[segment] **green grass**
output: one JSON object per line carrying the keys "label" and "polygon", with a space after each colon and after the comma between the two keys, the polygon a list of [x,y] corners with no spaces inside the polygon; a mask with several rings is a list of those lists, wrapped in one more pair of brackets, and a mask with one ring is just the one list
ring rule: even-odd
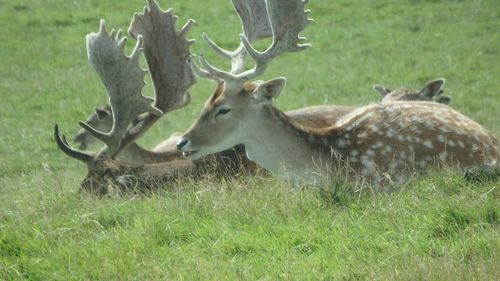
{"label": "green grass", "polygon": [[[141,10],[146,1],[64,1],[60,0],[28,1],[0,1],[0,118],[0,280],[256,280],[364,280],[500,280],[499,182],[467,183],[457,173],[446,171],[413,181],[396,193],[371,195],[332,191],[332,187],[294,189],[272,177],[248,178],[227,182],[213,181],[193,182],[188,180],[148,196],[114,196],[99,199],[77,193],[79,182],[85,175],[85,166],[59,152],[52,138],[52,126],[56,121],[69,136],[78,129],[76,122],[85,118],[95,107],[107,101],[103,88],[86,59],[84,35],[97,30],[99,18],[105,18],[108,25],[126,29],[132,13]],[[453,97],[453,106],[500,136],[500,3],[494,0],[446,1],[371,1],[367,0],[313,1],[309,5],[315,22],[304,33],[314,47],[302,53],[288,54],[274,61],[263,79],[284,75],[289,82],[277,105],[284,110],[315,104],[361,105],[378,100],[370,85],[380,83],[392,88],[402,85],[417,88],[427,81],[439,77],[446,77],[445,93]],[[198,39],[203,31],[228,48],[237,46],[238,20],[227,1],[205,1],[159,1],[163,7],[173,5],[183,24],[190,16],[197,20],[190,37]],[[185,131],[215,86],[201,79],[193,90],[193,103],[185,109],[171,114],[159,122],[140,142],[150,147],[175,131]],[[199,40],[192,52],[203,52],[215,63],[223,64]]]}

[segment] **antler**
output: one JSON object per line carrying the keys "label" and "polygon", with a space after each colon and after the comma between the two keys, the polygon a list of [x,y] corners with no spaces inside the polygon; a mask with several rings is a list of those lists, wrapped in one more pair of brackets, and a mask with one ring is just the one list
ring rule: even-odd
{"label": "antler", "polygon": [[[232,60],[232,68],[230,72],[226,72],[215,67],[209,64],[203,56],[200,56],[200,64],[204,67],[201,68],[193,62],[189,62],[191,66],[196,73],[201,76],[217,80],[222,80],[227,82],[234,81],[241,83],[249,80],[262,74],[271,60],[281,54],[287,52],[294,52],[304,50],[312,45],[302,43],[307,39],[298,35],[312,20],[308,18],[309,10],[303,10],[308,0],[279,0],[249,1],[245,2],[237,0],[232,1],[240,17],[244,31],[240,36],[241,43],[239,48],[233,52],[229,52],[219,47],[205,35],[204,38],[212,49],[213,49],[219,54]],[[262,38],[269,37],[269,27],[273,41],[271,46],[263,52],[258,51],[251,45],[254,41]],[[243,71],[243,60],[246,53],[250,55],[255,62],[254,68],[249,70]],[[264,15],[267,15],[268,20],[264,20]]]}
{"label": "antler", "polygon": [[[164,112],[170,111],[181,108],[188,104],[191,100],[188,89],[196,83],[195,77],[190,67],[187,63],[190,57],[189,48],[196,40],[187,39],[186,36],[195,21],[190,18],[183,27],[178,31],[175,30],[176,21],[178,17],[173,14],[173,8],[163,12],[154,0],[148,0],[148,7],[145,7],[143,13],[135,13],[128,30],[129,34],[135,38],[144,37],[144,52],[152,78],[156,96],[155,106]],[[134,141],[158,120],[160,117],[153,114],[148,114],[141,117],[137,124],[130,130],[126,134],[123,138],[123,142],[130,143]]]}
{"label": "antler", "polygon": [[189,47],[196,41],[187,39],[186,36],[193,24],[194,20],[188,20],[186,24],[178,31],[174,30],[178,17],[173,14],[173,8],[163,12],[154,0],[148,0],[149,7],[145,7],[143,13],[135,13],[128,30],[129,34],[135,38],[144,37],[144,52],[151,73],[156,94],[155,106],[164,111],[170,111],[184,106],[190,101],[190,97],[187,91],[195,82],[195,78],[188,64],[186,63],[190,56]]}
{"label": "antler", "polygon": [[[272,32],[270,24],[265,1],[259,0],[232,0],[233,5],[240,18],[241,23],[244,35],[248,38],[248,41],[252,43],[261,39],[272,37]],[[228,73],[236,74],[244,71],[244,61],[247,53],[244,45],[241,41],[237,49],[234,51],[229,51],[220,47],[205,33],[203,33],[202,37],[212,50],[224,58],[231,60],[231,71]],[[216,79],[207,72],[200,71],[198,74],[207,78]]]}
{"label": "antler", "polygon": [[[123,52],[126,41],[121,35],[121,31],[108,33],[105,28],[104,20],[100,22],[99,32],[87,35],[87,48],[89,60],[105,85],[108,94],[113,116],[113,126],[109,132],[100,132],[83,121],[79,124],[92,135],[104,142],[106,146],[96,153],[81,152],[70,147],[64,136],[60,137],[57,124],[54,133],[56,141],[60,149],[68,155],[88,163],[103,156],[114,158],[121,150],[141,135],[156,121],[165,113],[184,106],[191,100],[187,91],[196,81],[187,62],[189,55],[189,47],[195,41],[186,39],[186,35],[194,21],[189,20],[180,31],[175,31],[175,24],[177,17],[170,11],[162,12],[154,0],[150,0],[143,13],[135,14],[129,29],[130,34],[137,39],[137,43],[130,57],[126,57]],[[141,94],[144,83],[144,76],[147,71],[140,68],[138,60],[143,46],[156,93],[156,99],[145,97]]]}
{"label": "antler", "polygon": [[144,83],[144,76],[146,71],[141,68],[139,64],[139,58],[142,51],[143,37],[139,36],[135,47],[130,57],[123,56],[123,52],[127,39],[121,36],[121,30],[116,33],[113,29],[109,34],[106,30],[104,20],[101,20],[99,32],[89,34],[86,36],[88,57],[90,62],[100,77],[106,88],[113,115],[113,126],[110,132],[105,133],[98,131],[84,122],[79,122],[81,126],[95,137],[104,142],[107,146],[110,155],[117,153],[121,145],[121,138],[128,129],[130,123],[142,113],[147,112],[159,116],[164,113],[160,110],[152,105],[153,99],[145,97],[141,94]]}

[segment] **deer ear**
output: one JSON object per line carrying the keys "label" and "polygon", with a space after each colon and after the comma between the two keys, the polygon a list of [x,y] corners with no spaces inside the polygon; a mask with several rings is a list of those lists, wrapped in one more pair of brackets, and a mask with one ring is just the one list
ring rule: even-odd
{"label": "deer ear", "polygon": [[420,89],[419,95],[422,97],[431,98],[436,96],[440,94],[441,93],[445,83],[445,79],[444,78],[440,78],[427,82],[421,90]]}
{"label": "deer ear", "polygon": [[388,89],[384,86],[379,84],[374,84],[376,85],[373,85],[372,89],[377,92],[383,97],[384,97],[392,91]]}
{"label": "deer ear", "polygon": [[272,103],[273,100],[277,98],[286,84],[287,79],[283,77],[279,77],[261,84],[256,88],[253,94],[253,100],[257,103]]}

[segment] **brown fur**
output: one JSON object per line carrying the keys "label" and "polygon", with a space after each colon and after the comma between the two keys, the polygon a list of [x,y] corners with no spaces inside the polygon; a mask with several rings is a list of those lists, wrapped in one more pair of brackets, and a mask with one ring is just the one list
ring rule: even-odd
{"label": "brown fur", "polygon": [[[386,179],[393,183],[401,183],[408,175],[409,171],[424,170],[437,164],[456,165],[462,169],[466,169],[487,164],[498,165],[500,157],[495,138],[477,123],[447,106],[436,102],[387,101],[346,111],[344,116],[335,120],[320,118],[309,124],[301,124],[276,108],[269,99],[277,97],[284,83],[283,79],[275,79],[260,85],[247,83],[237,94],[226,90],[215,99],[213,106],[206,107],[202,115],[184,135],[190,146],[182,146],[183,151],[198,153],[211,153],[226,145],[225,139],[251,145],[255,159],[270,170],[280,172],[280,159],[286,163],[291,177],[300,182],[302,178],[308,180],[307,173],[317,174],[325,171],[314,166],[332,163],[334,168],[340,163],[345,164],[363,178],[376,184]],[[230,117],[236,121],[205,122],[208,116],[214,116],[214,107],[224,105],[232,108]],[[265,151],[278,151],[272,157],[260,152],[258,141],[277,137],[284,147],[276,142],[267,146]],[[257,130],[255,139],[243,132],[233,133],[235,124],[250,126]],[[265,127],[272,122],[274,130],[280,131],[278,136]],[[297,153],[291,157],[292,146],[296,146]],[[248,115],[256,119],[258,123],[250,122]],[[293,135],[298,138],[303,141],[293,140]],[[405,97],[413,98],[406,91]],[[285,138],[291,141],[287,147]],[[327,125],[314,127],[316,124]],[[252,141],[245,142],[250,137]]]}
{"label": "brown fur", "polygon": [[[268,111],[272,115],[293,130],[297,136],[303,139],[313,147],[323,147],[325,151],[333,151],[339,159],[343,159],[353,168],[365,176],[379,175],[383,174],[396,177],[390,180],[398,180],[396,173],[407,170],[420,170],[439,163],[452,163],[457,164],[464,169],[480,166],[485,163],[500,162],[500,153],[497,146],[497,139],[478,124],[465,116],[450,108],[433,102],[417,102],[413,103],[393,102],[367,106],[339,119],[334,126],[323,128],[313,128],[298,124],[277,109],[271,106]],[[363,119],[368,114],[374,114],[369,118]]]}
{"label": "brown fur", "polygon": [[[183,159],[181,153],[177,151],[173,141],[171,146],[162,148],[162,152],[148,151],[133,143],[117,157],[119,162],[111,161],[110,166],[106,171],[95,174],[90,173],[84,183],[90,186],[97,186],[98,181],[105,182],[104,177],[116,183],[120,175],[129,175],[128,179],[136,178],[140,182],[151,182],[171,181],[180,177],[189,176],[202,177],[208,173],[213,175],[228,176],[238,176],[241,172],[250,173],[255,173],[258,169],[255,163],[246,158],[244,147],[240,146],[194,161]],[[340,131],[331,128],[337,121],[355,110],[355,107],[339,106],[315,106],[304,109],[294,110],[284,113],[274,108],[270,114],[278,116],[285,122],[291,124],[297,135],[306,140],[314,139],[311,145],[317,147],[322,145],[326,139],[334,139],[341,135]],[[224,83],[219,83],[209,102],[209,107],[217,106],[216,101],[224,92]],[[246,82],[238,95],[248,95],[256,89],[256,83]],[[337,147],[334,151],[340,157],[346,159],[350,156],[344,149]],[[358,170],[361,170],[360,162],[350,164]],[[161,155],[165,153],[170,157],[168,161]],[[324,147],[325,152],[332,151],[330,147]],[[414,99],[419,99],[419,95],[413,95]],[[394,95],[390,96],[399,99],[399,95]],[[142,168],[136,166],[146,164]],[[132,166],[125,163],[134,163]],[[123,181],[119,186],[124,186]],[[412,93],[408,89],[406,93]],[[157,172],[147,172],[152,170]],[[328,138],[324,137],[329,134]]]}

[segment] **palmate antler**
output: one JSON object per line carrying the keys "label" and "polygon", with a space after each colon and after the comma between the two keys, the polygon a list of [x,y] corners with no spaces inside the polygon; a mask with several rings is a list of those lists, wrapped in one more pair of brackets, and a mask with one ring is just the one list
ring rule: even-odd
{"label": "palmate antler", "polygon": [[[249,42],[254,42],[261,39],[272,37],[272,32],[270,24],[265,1],[261,0],[232,0],[233,5],[240,18],[243,32]],[[231,61],[231,69],[229,73],[236,74],[244,71],[244,63],[247,52],[243,43],[241,42],[237,49],[233,51],[226,50],[220,47],[205,33],[203,33],[202,37],[209,46],[219,55]],[[194,68],[194,69],[198,75],[208,78],[214,78],[211,74],[198,68]]]}
{"label": "palmate antler", "polygon": [[[190,100],[188,89],[196,82],[187,61],[190,56],[189,47],[195,41],[185,38],[193,23],[190,19],[179,31],[175,30],[176,17],[171,10],[165,12],[160,9],[154,0],[149,0],[148,5],[142,13],[135,14],[128,31],[138,41],[130,57],[124,56],[124,47],[127,39],[122,36],[120,31],[107,33],[103,20],[100,24],[99,32],[87,35],[87,49],[89,60],[101,79],[107,91],[113,117],[113,126],[109,132],[100,132],[84,122],[80,122],[81,126],[93,136],[107,144],[97,152],[92,153],[76,150],[69,145],[64,136],[60,136],[57,124],[54,133],[56,141],[60,149],[68,155],[86,163],[91,174],[94,170],[102,169],[103,162],[114,158],[128,145],[133,142],[158,120],[163,114],[186,105]],[[139,56],[143,50],[153,79],[155,94],[155,99],[144,97],[141,92],[144,85],[144,76],[146,72],[139,66]]]}
{"label": "palmate antler", "polygon": [[127,39],[121,35],[121,30],[115,34],[114,30],[109,33],[106,31],[104,21],[101,19],[99,32],[87,35],[87,51],[89,60],[101,79],[106,88],[113,115],[113,125],[110,132],[104,133],[96,130],[92,127],[83,122],[79,122],[81,126],[95,137],[105,143],[107,147],[106,154],[111,157],[115,156],[123,146],[122,139],[132,121],[138,117],[141,113],[148,113],[157,116],[163,115],[163,111],[152,105],[153,99],[142,96],[142,89],[144,86],[144,76],[147,72],[139,66],[139,58],[142,51],[143,39],[141,35],[137,36],[137,43],[130,57],[123,56],[123,52]]}
{"label": "palmate antler", "polygon": [[[223,49],[218,46],[206,35],[203,37],[209,46],[219,54],[232,60],[232,70],[228,72],[218,69],[207,62],[203,55],[200,56],[200,63],[202,68],[192,61],[190,63],[191,67],[199,76],[229,83],[239,85],[260,75],[264,72],[271,60],[283,53],[301,51],[310,47],[310,44],[302,43],[307,39],[298,35],[312,20],[308,18],[309,10],[304,10],[307,0],[298,1],[292,0],[277,0],[253,1],[233,0],[233,3],[240,17],[244,33],[240,35],[240,46],[236,51],[230,52]],[[270,47],[263,52],[259,52],[252,45],[255,41],[267,37],[272,37],[273,41]],[[255,62],[254,68],[244,71],[244,56],[248,53]]]}

